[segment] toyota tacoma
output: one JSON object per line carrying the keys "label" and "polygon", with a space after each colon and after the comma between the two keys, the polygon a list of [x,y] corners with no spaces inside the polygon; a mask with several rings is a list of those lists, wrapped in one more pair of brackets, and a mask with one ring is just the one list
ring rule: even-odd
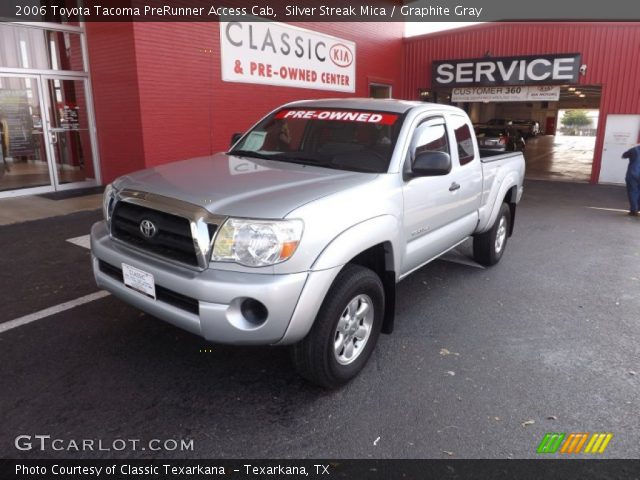
{"label": "toyota tacoma", "polygon": [[304,377],[327,388],[341,386],[359,373],[369,358],[381,333],[392,332],[397,284],[413,272],[472,237],[474,260],[486,266],[499,262],[514,227],[516,207],[523,193],[524,159],[520,152],[499,153],[479,151],[471,122],[465,112],[452,106],[395,100],[339,99],[294,102],[276,109],[235,140],[229,152],[172,163],[122,176],[104,189],[104,219],[91,227],[92,266],[98,286],[145,312],[213,342],[228,344],[291,345],[293,364]]}

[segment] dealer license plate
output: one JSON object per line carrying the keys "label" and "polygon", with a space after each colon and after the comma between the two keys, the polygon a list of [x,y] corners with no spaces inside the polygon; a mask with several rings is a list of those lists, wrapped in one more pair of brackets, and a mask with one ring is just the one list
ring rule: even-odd
{"label": "dealer license plate", "polygon": [[153,275],[149,273],[131,266],[123,263],[122,268],[124,284],[128,287],[154,299],[156,299],[155,284]]}

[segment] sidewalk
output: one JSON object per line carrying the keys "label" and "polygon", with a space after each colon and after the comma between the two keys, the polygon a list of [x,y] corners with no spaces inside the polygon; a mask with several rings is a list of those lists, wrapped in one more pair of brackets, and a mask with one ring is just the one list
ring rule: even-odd
{"label": "sidewalk", "polygon": [[8,198],[0,199],[0,226],[57,216],[70,214],[81,211],[101,209],[102,194],[92,194],[81,196],[57,200],[48,199],[38,195]]}

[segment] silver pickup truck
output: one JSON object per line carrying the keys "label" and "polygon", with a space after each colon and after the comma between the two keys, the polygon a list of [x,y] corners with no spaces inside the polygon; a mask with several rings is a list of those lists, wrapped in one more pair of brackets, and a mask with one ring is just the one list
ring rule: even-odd
{"label": "silver pickup truck", "polygon": [[516,208],[523,191],[524,161],[522,153],[480,153],[470,120],[462,110],[444,105],[393,100],[341,99],[290,103],[272,112],[236,140],[229,152],[165,165],[120,177],[104,190],[104,220],[92,226],[91,241],[93,268],[97,285],[138,308],[215,343],[291,345],[293,363],[304,377],[324,387],[337,387],[357,375],[369,358],[380,334],[392,332],[397,282],[472,236],[475,261],[487,266],[499,262],[513,228]]}

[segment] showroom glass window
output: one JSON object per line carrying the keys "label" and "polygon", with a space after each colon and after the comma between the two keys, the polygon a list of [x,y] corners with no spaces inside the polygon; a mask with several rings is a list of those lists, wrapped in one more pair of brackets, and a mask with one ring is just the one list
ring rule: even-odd
{"label": "showroom glass window", "polygon": [[81,42],[81,34],[73,32],[56,31],[8,24],[0,24],[0,63],[2,67],[26,69],[75,71],[84,72],[84,67]]}
{"label": "showroom glass window", "polygon": [[[47,22],[25,24],[15,23],[0,23],[0,117],[2,148],[0,152],[0,198],[17,194],[36,194],[70,188],[90,187],[100,183],[95,133],[93,131],[93,113],[84,26],[75,19],[46,18]],[[76,0],[63,0],[67,4]]]}

